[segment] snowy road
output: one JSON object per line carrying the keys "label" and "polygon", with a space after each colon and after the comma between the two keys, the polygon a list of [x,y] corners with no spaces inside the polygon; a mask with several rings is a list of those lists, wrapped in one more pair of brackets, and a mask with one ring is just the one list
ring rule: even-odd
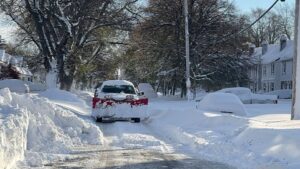
{"label": "snowy road", "polygon": [[160,137],[147,126],[147,124],[138,124],[122,122],[115,122],[117,123],[103,124],[97,124],[104,133],[105,139],[105,144],[100,147],[81,147],[74,151],[67,160],[49,164],[46,164],[44,168],[80,168],[119,169],[185,169],[189,169],[193,168],[198,169],[229,169],[233,168],[224,164],[198,159],[192,158],[185,154],[176,152],[170,143],[168,143]]}
{"label": "snowy road", "polygon": [[79,92],[75,94],[54,89],[35,95],[18,95],[6,90],[0,90],[1,119],[0,136],[0,168],[20,168],[24,169],[89,168],[109,169],[114,168],[155,168],[187,168],[228,169],[234,168],[245,169],[299,169],[300,164],[298,160],[300,156],[299,139],[300,121],[289,121],[290,101],[280,103],[276,105],[271,104],[259,105],[246,105],[250,117],[244,117],[201,110],[196,109],[194,102],[159,99],[151,101],[149,106],[151,114],[150,118],[140,123],[123,122],[107,123],[96,123],[91,117],[91,105],[92,93]]}
{"label": "snowy road", "polygon": [[[84,121],[88,124],[92,124],[99,128],[103,135],[103,144],[99,145],[84,144],[84,146],[76,147],[71,147],[71,152],[59,154],[44,154],[47,162],[42,162],[42,166],[32,165],[20,166],[20,168],[39,168],[43,169],[66,168],[85,168],[92,169],[96,168],[101,169],[112,169],[116,168],[123,169],[142,169],[146,168],[153,169],[167,168],[172,169],[183,169],[185,168],[190,169],[194,168],[205,169],[232,169],[228,165],[216,162],[205,160],[200,156],[191,155],[188,146],[181,146],[181,144],[165,135],[164,131],[159,131],[151,125],[151,122],[132,123],[128,122],[102,123],[95,123],[90,114],[91,110],[89,105],[92,99],[90,95],[81,93],[76,96],[66,96],[67,93],[58,97],[50,92],[46,95],[54,104],[65,110],[73,112],[78,118]],[[26,161],[30,161],[35,158],[29,154]],[[80,97],[79,101],[76,97]]]}

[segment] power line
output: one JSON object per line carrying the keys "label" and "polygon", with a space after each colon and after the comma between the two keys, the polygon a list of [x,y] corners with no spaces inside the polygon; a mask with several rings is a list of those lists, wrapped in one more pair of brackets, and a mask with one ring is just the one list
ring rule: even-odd
{"label": "power line", "polygon": [[[249,29],[254,25],[268,13],[278,2],[279,0],[276,0],[267,10],[252,23],[247,27],[243,29],[238,32],[237,32],[230,34],[226,35],[215,42],[215,44],[220,43],[226,41],[234,36],[244,32]],[[280,1],[284,1],[285,0],[280,0]]]}

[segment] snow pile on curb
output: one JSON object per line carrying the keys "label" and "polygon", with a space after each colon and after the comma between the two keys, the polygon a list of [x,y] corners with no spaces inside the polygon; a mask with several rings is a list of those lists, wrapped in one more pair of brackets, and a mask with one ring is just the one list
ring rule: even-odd
{"label": "snow pile on curb", "polygon": [[[26,154],[33,155],[28,152],[37,153],[52,153],[61,154],[70,152],[74,146],[78,146],[86,144],[96,144],[94,145],[102,144],[103,138],[102,133],[98,127],[79,118],[75,114],[68,110],[51,103],[48,99],[30,95],[29,94],[23,95],[12,93],[7,89],[0,90],[0,95],[1,109],[0,114],[11,114],[2,122],[17,126],[20,124],[20,127],[9,128],[9,126],[1,125],[3,129],[0,134],[5,136],[0,140],[5,140],[10,137],[19,141],[20,140],[22,144],[19,144],[13,140],[1,146],[0,147],[0,153],[4,146],[10,147],[9,152],[19,151],[17,154],[22,157],[24,153],[24,149],[27,150]],[[42,164],[42,159],[37,159],[29,164],[32,165],[37,166]],[[12,111],[3,111],[6,107],[10,107]],[[5,157],[9,154],[3,152],[0,157]],[[70,100],[71,98],[64,94],[65,98]],[[26,145],[21,149],[19,150],[20,145]],[[13,116],[22,116],[18,119]],[[16,134],[21,131],[23,132],[17,135]],[[9,136],[9,134],[13,134],[15,136]],[[19,145],[18,148],[14,145]],[[6,162],[8,162],[4,159],[2,160]],[[10,123],[9,120],[13,121]]]}
{"label": "snow pile on curb", "polygon": [[27,110],[16,107],[10,106],[8,103],[12,101],[12,97],[10,91],[7,89],[2,89],[0,92],[0,168],[11,168],[18,161],[24,159],[24,151],[26,150],[27,140],[27,129],[29,121],[28,112]]}
{"label": "snow pile on curb", "polygon": [[34,92],[45,91],[47,87],[46,86],[46,85],[39,83],[34,83],[29,81],[25,81],[17,79],[7,79],[3,80],[0,80],[0,89],[5,88],[9,88],[10,90],[10,91],[19,93]]}
{"label": "snow pile on curb", "polygon": [[52,88],[40,93],[39,92],[39,96],[45,97],[51,100],[64,100],[66,102],[72,102],[74,104],[85,104],[85,101],[81,99],[76,95],[72,93],[66,91],[60,90],[56,88]]}
{"label": "snow pile on curb", "polygon": [[[194,103],[189,102],[169,101],[163,102],[154,102],[150,103],[150,111],[152,115],[149,120],[147,125],[155,131],[159,131],[161,137],[165,137],[176,145],[175,149],[186,151],[196,157],[226,163],[235,166],[240,169],[299,169],[300,148],[299,144],[300,136],[300,121],[292,121],[281,117],[285,115],[280,113],[280,119],[273,119],[277,116],[272,114],[274,108],[280,112],[286,112],[289,118],[289,104],[267,105],[251,105],[253,109],[248,109],[248,115],[253,114],[252,110],[261,110],[261,114],[258,114],[254,117],[244,117],[221,113],[214,111],[206,111],[194,109]],[[268,113],[265,117],[272,117],[273,121],[262,117],[263,113]]]}

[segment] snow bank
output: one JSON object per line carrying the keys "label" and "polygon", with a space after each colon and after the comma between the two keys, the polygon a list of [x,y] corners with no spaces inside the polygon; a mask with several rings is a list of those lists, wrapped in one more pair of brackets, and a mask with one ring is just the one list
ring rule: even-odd
{"label": "snow bank", "polygon": [[11,90],[9,91],[20,93],[26,93],[31,92],[42,91],[46,90],[46,85],[38,83],[34,83],[27,81],[25,81],[17,79],[7,79],[5,80],[1,80],[0,83],[0,89],[3,88],[8,88]]}
{"label": "snow bank", "polygon": [[85,104],[85,101],[79,98],[78,96],[67,91],[62,90],[55,88],[51,88],[43,92],[39,93],[39,96],[49,98],[47,99],[53,100],[69,102],[83,104]]}
{"label": "snow bank", "polygon": [[[188,151],[186,153],[192,156],[196,156],[193,158],[199,158],[226,163],[231,165],[238,166],[241,168],[246,168],[245,166],[249,165],[248,161],[252,161],[255,157],[251,157],[251,153],[246,150],[242,147],[237,147],[232,142],[232,138],[238,135],[247,127],[247,119],[240,118],[237,116],[233,116],[230,114],[225,114],[215,113],[208,111],[197,111],[192,103],[175,101],[170,105],[163,106],[155,103],[150,106],[150,112],[152,112],[148,125],[161,134],[161,136],[166,138],[175,145],[179,145],[175,149]],[[252,165],[257,162],[254,162],[249,164]]]}
{"label": "snow bank", "polygon": [[236,167],[240,169],[299,169],[300,148],[299,144],[300,136],[300,121],[290,121],[290,103],[269,104],[247,105],[246,109],[250,117],[234,116],[230,114],[224,114],[195,108],[192,102],[178,101],[165,101],[163,102],[150,102],[149,110],[152,114],[147,124],[150,127],[159,134],[171,142],[175,150],[183,151],[193,157],[222,162]]}
{"label": "snow bank", "polygon": [[[1,125],[2,129],[0,135],[3,136],[0,141],[1,141],[0,152],[0,161],[5,161],[4,164],[8,163],[5,159],[1,159],[9,155],[7,152],[16,152],[16,156],[18,160],[22,159],[25,149],[28,156],[30,156],[35,153],[53,153],[58,154],[69,153],[72,149],[72,147],[87,144],[102,144],[103,137],[101,132],[98,127],[79,118],[74,113],[55,104],[50,102],[48,99],[30,95],[29,94],[23,95],[12,93],[8,89],[0,90],[1,109],[0,114],[8,117],[1,122],[8,125]],[[29,166],[37,166],[42,165],[43,160],[41,155],[40,158],[30,162]],[[71,96],[64,93],[60,93],[68,100],[73,100]],[[3,111],[7,107],[11,107],[10,111]],[[17,142],[9,139],[10,137],[17,140]],[[2,151],[3,148],[10,148],[6,151]],[[3,142],[3,140],[11,140],[8,142]],[[14,118],[14,116],[19,116],[20,118]],[[13,133],[14,137],[9,135]],[[20,145],[26,145],[21,148]],[[21,123],[20,127],[17,126]],[[22,142],[19,144],[15,143]]]}
{"label": "snow bank", "polygon": [[7,88],[8,88],[13,92],[24,93],[28,93],[30,91],[29,86],[25,83],[24,82],[24,81],[16,79],[8,79],[6,80],[1,80],[0,83],[0,89]]}
{"label": "snow bank", "polygon": [[23,82],[29,86],[30,93],[31,92],[37,92],[44,91],[48,88],[47,87],[45,84],[39,83],[35,83],[27,81],[25,81]]}
{"label": "snow bank", "polygon": [[[91,113],[92,101],[92,97],[89,95],[92,93],[85,93],[81,91],[72,91],[76,94],[55,88],[51,88],[47,90],[39,93],[39,96],[42,97],[49,99],[52,103],[56,103],[55,104],[65,108],[71,110],[76,113],[82,115],[90,115]],[[86,104],[89,103],[90,103],[90,105]]]}
{"label": "snow bank", "polygon": [[8,103],[12,101],[12,97],[10,91],[7,89],[2,89],[0,92],[0,168],[9,168],[13,167],[16,162],[24,159],[24,151],[26,150],[27,140],[27,132],[29,120],[28,114],[30,113],[25,109],[10,106]]}
{"label": "snow bank", "polygon": [[248,114],[247,113],[243,104],[237,96],[233,94],[228,93],[224,93],[214,92],[216,93],[211,93],[207,95],[200,101],[198,105],[197,105],[199,109],[203,109],[204,110],[221,112],[237,114],[238,115],[245,116]]}
{"label": "snow bank", "polygon": [[[300,138],[298,129],[283,129],[263,128],[249,127],[234,139],[234,143],[242,147],[246,147],[253,152],[260,154],[265,157],[268,157],[270,162],[276,164],[282,168],[295,169],[299,169],[300,165],[299,159],[300,155],[300,149],[299,142]],[[289,166],[284,168],[284,164]]]}

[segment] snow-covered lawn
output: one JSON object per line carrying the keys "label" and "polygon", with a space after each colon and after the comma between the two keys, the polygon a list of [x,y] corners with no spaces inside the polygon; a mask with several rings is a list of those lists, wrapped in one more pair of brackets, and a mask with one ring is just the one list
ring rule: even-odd
{"label": "snow-covered lawn", "polygon": [[107,144],[112,147],[145,149],[167,153],[179,153],[191,158],[206,159],[226,163],[241,169],[300,169],[300,121],[290,121],[291,100],[282,100],[277,104],[245,105],[248,115],[244,117],[221,113],[201,110],[201,107],[196,108],[195,102],[188,102],[183,100],[171,101],[172,99],[155,99],[151,101],[149,107],[151,117],[140,124],[128,123],[96,124],[90,116],[92,93],[77,91],[73,93],[53,89],[37,94],[15,94],[4,88],[0,92],[0,168],[11,168],[23,166],[36,166],[43,167],[44,164],[64,158],[76,147]]}

